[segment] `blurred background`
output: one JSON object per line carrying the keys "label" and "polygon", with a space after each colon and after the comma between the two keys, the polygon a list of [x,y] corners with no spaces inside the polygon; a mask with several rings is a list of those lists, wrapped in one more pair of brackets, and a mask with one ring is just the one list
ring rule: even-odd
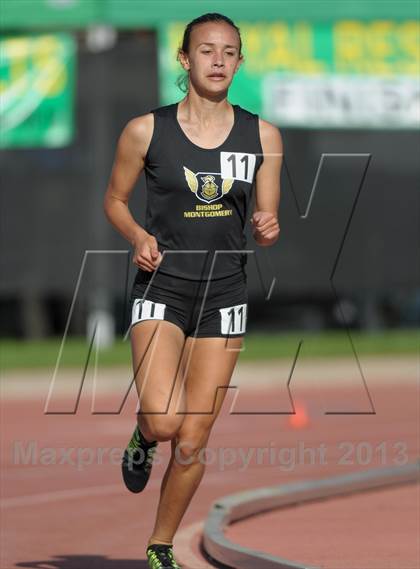
{"label": "blurred background", "polygon": [[[127,294],[134,275],[129,244],[108,224],[101,207],[119,134],[130,119],[185,96],[174,83],[182,70],[175,58],[185,24],[207,11],[218,11],[232,18],[241,29],[245,62],[230,88],[229,99],[280,127],[285,146],[280,212],[281,238],[272,248],[258,248],[248,232],[249,332],[269,334],[298,331],[322,333],[350,330],[361,333],[403,332],[402,344],[408,342],[420,316],[418,170],[420,112],[418,5],[414,2],[397,3],[368,1],[351,4],[324,2],[218,2],[116,0],[3,0],[1,7],[1,65],[0,69],[2,242],[0,300],[0,336],[11,341],[90,337],[98,323],[103,344],[110,345],[127,330]],[[142,175],[133,193],[129,208],[138,222],[143,225],[147,193]]]}

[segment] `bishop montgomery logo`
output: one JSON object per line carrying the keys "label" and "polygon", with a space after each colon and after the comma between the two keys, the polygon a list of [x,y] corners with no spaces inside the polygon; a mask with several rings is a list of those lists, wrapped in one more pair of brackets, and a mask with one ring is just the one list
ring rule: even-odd
{"label": "bishop montgomery logo", "polygon": [[201,206],[199,204],[195,206],[196,211],[184,211],[184,217],[195,218],[199,217],[232,216],[232,209],[223,209],[223,203],[211,205],[211,203],[219,200],[230,191],[234,183],[234,179],[223,179],[220,173],[199,172],[195,173],[184,166],[184,172],[186,180],[191,191],[195,194],[198,199],[208,205]]}
{"label": "bishop montgomery logo", "polygon": [[[222,179],[220,173],[211,173],[201,172],[195,173],[184,166],[184,172],[189,188],[197,197],[197,198],[206,203],[210,203],[220,199],[222,197],[229,192],[232,187],[234,180],[232,179]],[[199,179],[201,182],[201,186],[199,181]]]}

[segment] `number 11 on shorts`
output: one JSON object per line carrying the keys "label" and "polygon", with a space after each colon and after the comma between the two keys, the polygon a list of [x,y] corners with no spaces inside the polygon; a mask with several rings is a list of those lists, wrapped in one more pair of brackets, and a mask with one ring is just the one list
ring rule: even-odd
{"label": "number 11 on shorts", "polygon": [[221,334],[244,334],[246,329],[247,309],[247,303],[229,307],[219,309],[221,314]]}

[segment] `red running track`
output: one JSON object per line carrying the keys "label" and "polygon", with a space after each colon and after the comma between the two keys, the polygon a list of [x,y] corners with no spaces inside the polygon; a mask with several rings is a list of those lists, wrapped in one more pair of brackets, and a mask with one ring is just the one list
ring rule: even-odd
{"label": "red running track", "polygon": [[[3,397],[1,412],[2,434],[1,456],[2,474],[1,499],[1,569],[20,567],[67,569],[146,569],[144,549],[152,527],[161,481],[169,454],[169,443],[160,444],[161,464],[155,464],[148,488],[141,495],[131,495],[123,486],[120,478],[119,455],[131,434],[135,419],[136,398],[133,392],[120,415],[91,415],[89,397],[83,396],[76,415],[47,415],[43,413],[45,393],[34,393],[31,399]],[[294,387],[294,402],[302,401],[309,410],[309,423],[298,430],[290,427],[288,415],[273,414],[292,410],[285,387],[267,387],[258,391],[242,388],[237,398],[235,390],[229,390],[210,439],[206,474],[184,518],[180,530],[204,520],[212,502],[221,496],[242,490],[405,463],[419,456],[418,407],[418,387],[415,382],[386,385],[374,380],[368,387],[375,412],[371,413],[370,401],[363,390],[345,383],[331,387],[321,384],[316,388]],[[418,569],[417,558],[409,559],[418,544],[414,538],[413,516],[419,511],[412,486],[340,498],[273,513],[240,523],[228,530],[232,539],[299,561],[305,561],[331,569]],[[91,464],[77,463],[73,448],[89,448],[96,458]],[[112,399],[109,394],[102,396],[100,404],[103,409]],[[324,415],[325,410],[346,411],[353,414]],[[231,414],[233,403],[235,412],[258,411],[265,414]],[[25,456],[31,446],[39,455]],[[257,530],[262,535],[270,539],[258,539]]]}
{"label": "red running track", "polygon": [[309,503],[274,511],[233,524],[224,534],[232,542],[304,564],[330,569],[418,569],[420,565],[420,549],[419,484],[408,484],[399,487],[376,490]]}

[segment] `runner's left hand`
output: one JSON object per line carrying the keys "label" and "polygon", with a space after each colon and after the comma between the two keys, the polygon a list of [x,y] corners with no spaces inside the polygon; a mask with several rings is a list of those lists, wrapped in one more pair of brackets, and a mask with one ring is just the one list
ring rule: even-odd
{"label": "runner's left hand", "polygon": [[270,212],[262,211],[255,211],[250,220],[251,221],[253,237],[258,244],[264,246],[272,245],[278,238],[280,231],[278,220],[276,216]]}

